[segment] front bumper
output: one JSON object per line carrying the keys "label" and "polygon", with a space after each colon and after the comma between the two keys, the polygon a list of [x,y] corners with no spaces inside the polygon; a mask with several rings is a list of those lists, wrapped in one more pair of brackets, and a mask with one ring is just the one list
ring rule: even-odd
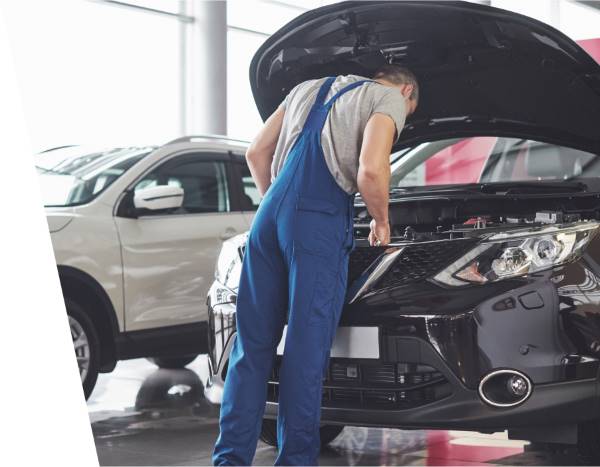
{"label": "front bumper", "polygon": [[[379,293],[345,309],[339,326],[377,326],[379,330],[379,358],[367,360],[332,358],[326,380],[321,414],[323,423],[365,426],[492,431],[571,424],[600,418],[599,353],[590,352],[590,342],[600,341],[596,323],[598,304],[591,300],[600,289],[600,281],[584,263],[578,262],[558,271],[539,274],[524,280],[461,291],[445,290],[426,282]],[[217,298],[220,287],[215,285],[209,299],[212,337],[211,354],[211,375],[205,390],[207,400],[220,404],[228,357],[235,333],[235,303],[223,303]],[[527,375],[533,383],[532,395],[519,406],[507,408],[492,407],[483,402],[477,391],[478,384],[485,375],[500,368],[515,369]],[[380,366],[376,378],[351,380],[333,377],[335,364],[358,367],[371,365]],[[277,367],[270,381],[265,417],[275,417],[277,412]],[[410,384],[400,379],[402,364],[430,375]],[[392,379],[386,379],[385,370],[394,367]],[[529,303],[530,296],[535,296],[540,305]]]}
{"label": "front bumper", "polygon": [[[489,432],[502,431],[508,429],[542,426],[574,424],[587,420],[599,419],[600,415],[600,385],[597,377],[563,382],[534,385],[531,396],[519,406],[508,408],[499,408],[490,406],[483,402],[477,391],[467,388],[446,365],[431,346],[420,342],[420,368],[424,364],[437,370],[429,382],[430,398],[420,396],[416,403],[396,401],[395,408],[385,403],[378,407],[376,403],[369,406],[364,404],[364,395],[362,406],[327,406],[332,403],[324,401],[321,411],[321,423],[361,426],[371,426],[410,429],[456,429]],[[372,392],[396,392],[396,395],[410,393],[402,388],[380,385]],[[266,407],[265,418],[276,418],[278,404],[273,400],[269,400]],[[422,391],[428,388],[427,383],[422,383],[414,391]],[[355,360],[346,360],[347,365]],[[435,392],[440,397],[435,401]],[[324,381],[324,387],[328,387],[328,382]]]}
{"label": "front bumper", "polygon": [[[600,390],[598,378],[593,378],[534,385],[531,396],[519,406],[510,408],[495,408],[484,403],[476,390],[467,388],[454,374],[431,346],[415,338],[414,343],[420,347],[419,368],[433,368],[437,371],[431,374],[431,379],[411,388],[387,385],[383,383],[379,385],[349,384],[345,386],[325,380],[324,385],[324,394],[337,390],[347,393],[351,391],[362,391],[361,402],[345,400],[324,399],[321,414],[322,424],[333,424],[411,429],[455,429],[491,432],[510,429],[572,424],[600,418]],[[378,404],[377,401],[365,403],[369,398],[367,393],[394,393],[398,396],[417,391],[430,390],[437,385],[438,399],[419,396],[418,403],[402,402],[399,396],[397,401]],[[211,367],[211,377],[205,388],[205,396],[212,403],[220,404],[226,372],[226,361],[219,370]],[[277,381],[274,373],[269,384],[268,399],[264,418],[276,418],[278,408],[276,393]],[[329,372],[333,366],[342,362],[346,365],[359,364],[365,360],[343,359],[332,359]],[[231,338],[228,347],[233,343]]]}

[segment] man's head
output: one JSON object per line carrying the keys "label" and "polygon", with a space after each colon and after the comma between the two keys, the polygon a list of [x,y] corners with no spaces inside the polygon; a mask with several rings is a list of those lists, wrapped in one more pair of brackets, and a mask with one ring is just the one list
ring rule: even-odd
{"label": "man's head", "polygon": [[415,110],[418,104],[419,96],[419,86],[415,75],[408,69],[398,65],[389,64],[381,67],[375,72],[373,79],[382,84],[398,88],[407,101],[408,108],[407,111],[408,115],[412,114]]}

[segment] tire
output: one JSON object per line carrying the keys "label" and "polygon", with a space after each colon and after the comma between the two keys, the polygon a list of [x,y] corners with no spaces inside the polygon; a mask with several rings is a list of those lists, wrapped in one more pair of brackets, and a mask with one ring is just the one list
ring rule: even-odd
{"label": "tire", "polygon": [[160,368],[167,369],[180,369],[186,367],[190,363],[196,359],[197,355],[183,355],[185,356],[171,357],[160,357],[148,358],[148,360],[155,364]]}
{"label": "tire", "polygon": [[100,353],[100,343],[96,329],[92,321],[82,306],[72,299],[66,298],[65,302],[74,349],[79,369],[83,389],[86,401],[89,398],[96,384],[99,371]]}
{"label": "tire", "polygon": [[[262,430],[261,428],[260,439],[267,444],[274,447],[277,447],[277,424],[276,420],[267,419],[263,419]],[[344,425],[322,425],[320,428],[320,435],[321,449],[330,443],[341,433],[344,428]]]}

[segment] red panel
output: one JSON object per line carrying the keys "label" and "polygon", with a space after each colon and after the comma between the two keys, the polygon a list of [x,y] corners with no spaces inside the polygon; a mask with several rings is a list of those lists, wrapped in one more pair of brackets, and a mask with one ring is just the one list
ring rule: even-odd
{"label": "red panel", "polygon": [[425,185],[477,183],[479,179],[483,166],[496,142],[497,137],[474,137],[465,139],[439,152],[430,158],[425,163]]}
{"label": "red panel", "polygon": [[591,56],[600,64],[600,39],[589,39],[587,40],[582,40],[576,42]]}

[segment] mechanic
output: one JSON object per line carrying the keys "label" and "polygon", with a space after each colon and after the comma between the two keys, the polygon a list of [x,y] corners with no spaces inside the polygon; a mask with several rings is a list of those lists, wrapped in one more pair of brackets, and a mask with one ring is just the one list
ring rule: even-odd
{"label": "mechanic", "polygon": [[403,127],[407,116],[414,112],[418,102],[418,83],[412,71],[395,65],[385,65],[375,73],[373,80],[353,75],[306,81],[296,86],[268,119],[248,149],[246,156],[253,178],[263,199],[255,217],[247,240],[237,299],[236,323],[237,333],[230,356],[220,415],[220,432],[213,454],[214,465],[251,465],[261,429],[267,394],[267,383],[287,318],[287,330],[279,378],[279,404],[277,425],[279,450],[275,465],[317,465],[320,446],[319,435],[322,380],[345,297],[349,253],[353,246],[353,195],[359,191],[372,217],[369,239],[371,245],[387,245],[391,239],[388,212],[391,148]]}

